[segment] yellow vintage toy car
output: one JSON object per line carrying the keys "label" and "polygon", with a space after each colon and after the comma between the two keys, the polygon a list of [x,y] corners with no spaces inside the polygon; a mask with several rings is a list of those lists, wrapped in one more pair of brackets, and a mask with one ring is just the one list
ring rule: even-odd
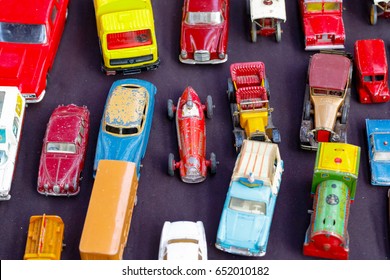
{"label": "yellow vintage toy car", "polygon": [[138,73],[145,70],[155,70],[159,65],[160,61],[158,55],[158,51],[154,25],[154,20],[152,6],[150,0],[94,0],[94,4],[98,36],[102,57],[102,71],[108,75],[114,75],[118,73],[129,74]]}

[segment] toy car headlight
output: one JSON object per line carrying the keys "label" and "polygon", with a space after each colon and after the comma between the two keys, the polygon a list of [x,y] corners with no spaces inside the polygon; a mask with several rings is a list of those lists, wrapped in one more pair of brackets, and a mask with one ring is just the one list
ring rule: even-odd
{"label": "toy car headlight", "polygon": [[339,142],[340,140],[340,136],[337,134],[333,134],[331,137],[331,141],[334,142]]}
{"label": "toy car headlight", "polygon": [[56,184],[57,185],[54,185],[53,189],[54,193],[58,194],[60,191],[60,186]]}
{"label": "toy car headlight", "polygon": [[183,58],[187,58],[187,54],[188,55],[186,50],[182,50],[181,53],[181,57]]}
{"label": "toy car headlight", "polygon": [[225,57],[225,56],[224,52],[220,52],[218,56],[219,56],[219,59],[224,59]]}

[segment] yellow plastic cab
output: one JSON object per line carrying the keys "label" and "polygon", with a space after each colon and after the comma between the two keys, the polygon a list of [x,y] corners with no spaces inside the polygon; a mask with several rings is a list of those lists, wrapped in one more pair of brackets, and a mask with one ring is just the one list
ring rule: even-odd
{"label": "yellow plastic cab", "polygon": [[62,220],[59,216],[51,215],[47,215],[43,214],[42,216],[32,216],[30,219],[27,239],[24,257],[24,260],[60,260],[63,244],[64,228],[64,224]]}
{"label": "yellow plastic cab", "polygon": [[98,36],[103,60],[102,63],[102,70],[108,75],[114,75],[119,72],[126,74],[138,73],[144,70],[155,70],[159,65],[159,61],[152,6],[150,0],[94,0],[94,4]]}
{"label": "yellow plastic cab", "polygon": [[100,160],[98,166],[82,233],[79,247],[81,259],[86,260],[91,260],[96,259],[107,260],[122,259],[123,254],[127,241],[134,206],[136,202],[136,194],[138,186],[138,182],[135,163],[131,162],[112,160]]}

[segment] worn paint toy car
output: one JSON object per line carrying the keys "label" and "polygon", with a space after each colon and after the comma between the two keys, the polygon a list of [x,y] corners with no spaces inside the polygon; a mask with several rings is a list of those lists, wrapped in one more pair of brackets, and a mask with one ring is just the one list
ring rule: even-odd
{"label": "worn paint toy car", "polygon": [[79,248],[80,254],[82,260],[121,260],[125,249],[131,224],[133,211],[137,201],[138,180],[136,172],[137,168],[135,163],[117,160],[100,160],[99,163],[90,199],[80,240]]}
{"label": "worn paint toy car", "polygon": [[281,142],[279,130],[273,125],[271,112],[274,110],[269,107],[269,101],[270,93],[269,84],[265,72],[265,66],[263,62],[247,62],[231,64],[230,69],[231,77],[228,81],[228,88],[227,92],[230,103],[231,112],[233,124],[233,132],[235,139],[235,143],[236,151],[238,152],[244,139],[263,141],[271,141],[277,143]]}
{"label": "worn paint toy car", "polygon": [[216,248],[229,253],[248,256],[264,256],[266,252],[274,210],[280,186],[283,169],[283,162],[280,156],[278,145],[273,143],[244,140],[242,148],[235,165],[222,213],[216,239]]}
{"label": "worn paint toy car", "polygon": [[139,178],[141,161],[145,154],[148,142],[152,121],[155,101],[156,87],[151,83],[143,80],[135,79],[122,79],[114,82],[111,87],[108,94],[98,136],[94,162],[94,174],[101,159],[121,160],[124,161],[134,162],[137,167],[137,174]]}
{"label": "worn paint toy car", "polygon": [[334,49],[340,49],[344,48],[345,36],[345,31],[342,17],[343,5],[342,0],[298,0],[300,9],[305,40],[305,50]]}
{"label": "worn paint toy car", "polygon": [[390,96],[388,82],[388,66],[384,41],[380,39],[368,39],[364,40],[359,40],[355,42],[354,53],[354,59],[356,71],[356,82],[360,103],[372,103],[389,102]]}
{"label": "worn paint toy car", "polygon": [[21,1],[1,1],[0,18],[0,85],[5,86],[17,86],[27,102],[38,102],[42,100],[45,95],[48,72],[52,67],[64,28],[67,15],[68,0],[57,1],[55,0],[25,0]]}
{"label": "worn paint toy car", "polygon": [[390,120],[386,119],[366,119],[366,128],[368,148],[368,154],[369,162],[371,173],[371,184],[378,186],[390,186]]}
{"label": "worn paint toy car", "polygon": [[247,9],[248,15],[250,19],[250,27],[251,25],[250,33],[252,42],[257,42],[257,35],[264,36],[270,36],[274,35],[277,42],[281,41],[282,30],[281,27],[281,22],[286,22],[286,15],[285,0],[247,0]]}
{"label": "worn paint toy car", "polygon": [[388,0],[372,0],[372,3],[370,11],[370,22],[373,26],[374,25],[377,23],[377,18],[379,17],[390,18],[390,1]]}
{"label": "worn paint toy car", "polygon": [[303,249],[304,255],[331,259],[348,259],[349,255],[349,235],[347,229],[350,204],[355,198],[360,160],[360,147],[354,145],[342,143],[320,143],[317,153],[313,177],[311,192],[314,196],[313,211],[310,211],[311,215],[311,221],[306,233]]}
{"label": "worn paint toy car", "polygon": [[89,118],[90,114],[88,110],[85,106],[81,107],[71,104],[64,106],[58,106],[53,112],[49,120],[43,142],[38,175],[37,190],[40,194],[56,196],[69,196],[78,194],[80,190],[80,180],[82,176],[88,141],[90,122]]}
{"label": "worn paint toy car", "polygon": [[203,223],[200,221],[195,222],[185,221],[170,222],[166,221],[163,227],[160,240],[158,260],[208,260],[207,251],[207,245],[205,231]]}
{"label": "worn paint toy car", "polygon": [[207,111],[207,117],[210,118],[213,116],[213,104],[211,95],[207,96],[207,101],[205,105],[202,105],[198,95],[192,87],[187,87],[178,101],[177,106],[174,106],[171,99],[168,100],[168,117],[172,120],[176,111],[176,125],[180,158],[180,161],[176,162],[172,153],[169,154],[168,165],[168,174],[174,176],[174,170],[179,169],[182,181],[188,183],[198,183],[204,181],[207,175],[207,167],[213,175],[216,171],[217,163],[215,154],[211,152],[210,160],[206,160],[206,135],[205,116],[203,111]]}
{"label": "worn paint toy car", "polygon": [[229,0],[205,0],[201,1],[195,0],[184,0],[181,30],[181,36],[180,43],[181,51],[178,59],[183,63],[190,64],[216,64],[225,62],[228,58],[227,52],[228,40],[229,18]]}
{"label": "worn paint toy car", "polygon": [[11,199],[10,191],[12,183],[19,146],[21,138],[21,135],[25,112],[25,100],[20,93],[17,87],[0,87],[0,201]]}
{"label": "worn paint toy car", "polygon": [[25,249],[24,260],[60,260],[63,246],[64,232],[64,225],[63,221],[59,216],[42,214],[42,216],[31,216],[28,229],[26,247]]}
{"label": "worn paint toy car", "polygon": [[313,55],[310,59],[307,76],[307,81],[303,106],[303,111],[300,132],[300,138],[301,148],[311,150],[316,150],[319,142],[347,142],[347,123],[349,114],[351,89],[352,70],[353,68],[351,59],[342,53],[318,53]]}
{"label": "worn paint toy car", "polygon": [[118,73],[129,74],[139,73],[144,70],[154,70],[158,67],[160,62],[158,54],[158,50],[154,24],[154,19],[151,0],[93,0],[94,4],[98,37],[102,58],[102,71],[108,75],[114,75]]}

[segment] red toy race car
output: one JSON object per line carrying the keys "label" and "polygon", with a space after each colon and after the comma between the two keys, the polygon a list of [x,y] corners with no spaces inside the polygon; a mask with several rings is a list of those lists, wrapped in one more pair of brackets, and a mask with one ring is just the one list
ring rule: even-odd
{"label": "red toy race car", "polygon": [[176,112],[176,120],[178,143],[179,147],[180,161],[176,162],[172,153],[169,154],[168,167],[168,173],[173,177],[175,169],[180,169],[180,175],[183,182],[190,183],[198,183],[205,180],[208,166],[212,174],[216,173],[217,162],[215,154],[211,152],[210,160],[206,160],[206,137],[205,116],[203,111],[206,111],[207,118],[212,118],[213,114],[213,104],[211,95],[207,96],[206,104],[202,105],[198,95],[192,87],[187,87],[178,101],[177,106],[174,106],[171,99],[168,100],[168,117],[173,120],[174,112]]}

